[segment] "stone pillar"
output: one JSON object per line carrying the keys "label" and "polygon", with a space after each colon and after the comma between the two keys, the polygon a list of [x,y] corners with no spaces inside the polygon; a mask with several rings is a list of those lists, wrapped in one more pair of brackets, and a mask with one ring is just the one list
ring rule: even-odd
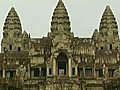
{"label": "stone pillar", "polygon": [[83,85],[82,88],[82,90],[85,90],[85,85]]}
{"label": "stone pillar", "polygon": [[30,64],[28,64],[28,78],[30,78],[31,77],[30,72]]}
{"label": "stone pillar", "polygon": [[104,63],[103,66],[103,75],[105,79],[107,78],[108,74],[108,68]]}
{"label": "stone pillar", "polygon": [[6,75],[5,66],[5,60],[3,63],[3,77],[4,79]]}
{"label": "stone pillar", "polygon": [[95,67],[93,69],[93,77],[96,78],[96,74]]}
{"label": "stone pillar", "polygon": [[5,68],[3,68],[3,78],[5,78]]}
{"label": "stone pillar", "polygon": [[71,58],[69,58],[68,65],[69,69],[68,67],[69,71],[69,77],[71,77]]}
{"label": "stone pillar", "polygon": [[56,59],[53,59],[53,76],[57,75],[56,74]]}
{"label": "stone pillar", "polygon": [[83,65],[83,77],[85,77],[85,67]]}
{"label": "stone pillar", "polygon": [[41,76],[41,67],[39,67],[39,76]]}
{"label": "stone pillar", "polygon": [[75,68],[75,76],[78,76],[77,65]]}
{"label": "stone pillar", "polygon": [[49,67],[47,65],[47,76],[49,76]]}
{"label": "stone pillar", "polygon": [[117,62],[120,61],[119,57],[119,53],[117,53]]}

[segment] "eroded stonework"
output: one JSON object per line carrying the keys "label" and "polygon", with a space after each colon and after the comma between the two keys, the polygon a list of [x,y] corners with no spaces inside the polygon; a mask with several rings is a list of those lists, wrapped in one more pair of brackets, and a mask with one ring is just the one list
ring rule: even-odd
{"label": "eroded stonework", "polygon": [[74,33],[71,32],[71,28],[68,13],[62,0],[59,1],[53,13],[51,24],[51,32],[48,32],[47,37],[39,38],[33,38],[25,31],[22,32],[22,27],[18,15],[13,7],[10,10],[4,24],[3,31],[3,38],[1,43],[0,64],[0,76],[1,80],[0,89],[4,90],[8,89],[9,90],[103,90],[105,87],[104,83],[115,78],[115,77],[119,77],[119,67],[120,52],[119,54],[120,48],[118,30],[118,26],[112,11],[108,5],[104,12],[100,23],[99,30],[95,29],[93,33],[92,38],[84,38],[74,37]]}

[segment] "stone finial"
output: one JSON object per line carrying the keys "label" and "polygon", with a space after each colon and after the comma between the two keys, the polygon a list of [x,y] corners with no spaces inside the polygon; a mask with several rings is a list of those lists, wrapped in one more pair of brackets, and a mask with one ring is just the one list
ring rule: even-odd
{"label": "stone finial", "polygon": [[23,38],[25,38],[29,37],[28,33],[25,31],[23,33]]}
{"label": "stone finial", "polygon": [[59,3],[63,3],[62,0],[59,0],[58,4]]}
{"label": "stone finial", "polygon": [[106,15],[113,15],[113,13],[109,5],[107,5],[103,14]]}
{"label": "stone finial", "polygon": [[57,4],[56,8],[61,8],[59,7],[65,8],[64,4],[62,0],[59,0]]}
{"label": "stone finial", "polygon": [[18,17],[17,12],[16,12],[14,7],[11,7],[10,12],[9,10],[8,16],[13,16]]}
{"label": "stone finial", "polygon": [[99,33],[97,29],[95,29],[93,33],[93,36],[98,36]]}
{"label": "stone finial", "polygon": [[12,6],[10,11],[15,11],[15,8],[13,7]]}
{"label": "stone finial", "polygon": [[97,40],[97,39],[99,35],[99,33],[97,29],[95,29],[93,33],[92,38],[93,40]]}
{"label": "stone finial", "polygon": [[58,0],[61,1],[63,0]]}
{"label": "stone finial", "polygon": [[110,10],[111,12],[111,10],[109,5],[107,5],[105,10]]}

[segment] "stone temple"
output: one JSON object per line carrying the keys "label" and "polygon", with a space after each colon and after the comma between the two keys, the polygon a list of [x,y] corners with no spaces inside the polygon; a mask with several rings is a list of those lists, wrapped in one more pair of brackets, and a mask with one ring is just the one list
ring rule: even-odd
{"label": "stone temple", "polygon": [[69,17],[67,10],[62,0],[59,0],[55,9],[54,10],[51,23],[50,32],[48,32],[47,36],[42,38],[32,38],[26,31],[22,31],[22,27],[21,24],[20,19],[14,7],[12,7],[9,12],[5,20],[3,28],[3,37],[1,42],[0,65],[0,90],[104,90],[105,86],[105,83],[116,78],[120,76],[120,74],[118,75],[117,71],[119,71],[120,65],[120,41],[118,31],[118,26],[116,20],[112,11],[109,6],[106,6],[104,13],[103,13],[99,27],[99,30],[95,29],[91,38],[83,38],[75,37],[73,32],[71,32],[71,29]]}

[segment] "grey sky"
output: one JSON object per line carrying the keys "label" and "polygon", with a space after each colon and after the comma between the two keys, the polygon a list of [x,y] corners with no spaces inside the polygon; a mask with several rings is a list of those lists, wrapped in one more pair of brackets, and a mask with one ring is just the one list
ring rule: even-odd
{"label": "grey sky", "polygon": [[[8,13],[11,7],[15,7],[16,10],[21,20],[23,30],[25,30],[29,33],[31,33],[31,36],[34,37],[39,37],[46,36],[48,32],[49,30],[50,32],[50,24],[53,11],[58,1],[59,0],[0,0],[0,27],[1,29],[0,34],[1,32],[0,38],[2,38],[2,32],[3,24]],[[70,17],[72,32],[74,32],[75,36],[84,37],[91,37],[92,33],[93,33],[94,29],[98,29],[101,17],[106,5],[109,5],[111,8],[117,20],[119,26],[120,22],[120,0],[63,0],[63,2],[64,2]]]}

